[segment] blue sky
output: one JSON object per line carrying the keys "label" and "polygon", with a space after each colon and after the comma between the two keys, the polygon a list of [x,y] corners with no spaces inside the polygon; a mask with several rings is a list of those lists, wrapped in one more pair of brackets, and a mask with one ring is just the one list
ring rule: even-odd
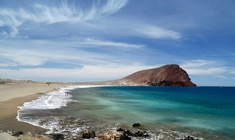
{"label": "blue sky", "polygon": [[193,82],[202,86],[208,85],[223,86],[235,86],[235,8],[235,0],[138,0],[52,0],[48,1],[34,0],[0,0],[0,78],[22,79],[44,81],[88,81],[117,79],[139,70],[161,66],[167,64],[178,64],[188,72]]}

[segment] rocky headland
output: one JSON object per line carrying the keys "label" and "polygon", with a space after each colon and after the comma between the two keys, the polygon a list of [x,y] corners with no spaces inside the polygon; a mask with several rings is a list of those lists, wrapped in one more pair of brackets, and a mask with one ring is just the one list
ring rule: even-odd
{"label": "rocky headland", "polygon": [[193,83],[189,77],[187,73],[184,69],[180,68],[180,66],[176,64],[168,64],[170,65],[166,65],[156,68],[144,70],[139,71],[132,74],[121,79],[116,81],[117,84],[122,85],[141,85],[160,86],[195,86],[197,85]]}

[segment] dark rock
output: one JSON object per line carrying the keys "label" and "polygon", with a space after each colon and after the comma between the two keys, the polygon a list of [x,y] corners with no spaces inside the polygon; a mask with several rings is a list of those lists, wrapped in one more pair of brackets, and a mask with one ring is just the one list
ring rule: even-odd
{"label": "dark rock", "polygon": [[96,136],[95,131],[92,131],[91,134],[91,138],[95,138]]}
{"label": "dark rock", "polygon": [[148,135],[146,131],[141,131],[143,132],[139,131],[135,133],[134,136],[135,137],[149,137],[149,133]]}
{"label": "dark rock", "polygon": [[131,138],[124,133],[120,136],[120,140],[131,140]]}
{"label": "dark rock", "polygon": [[190,136],[188,136],[184,139],[187,140],[194,140],[194,138]]}
{"label": "dark rock", "polygon": [[125,130],[121,128],[118,128],[117,131],[120,132],[124,132]]}
{"label": "dark rock", "polygon": [[64,140],[64,135],[59,133],[57,134],[50,134],[53,140]]}
{"label": "dark rock", "polygon": [[136,127],[140,127],[141,126],[140,123],[135,123],[131,126]]}
{"label": "dark rock", "polygon": [[130,85],[143,85],[162,86],[195,86],[197,85],[193,83],[189,77],[186,71],[179,67],[179,65],[173,64],[169,64],[171,65],[167,65],[157,68],[149,69],[136,72],[132,74],[117,81],[120,84],[124,83]]}
{"label": "dark rock", "polygon": [[188,136],[186,138],[182,139],[179,140],[198,140],[193,138],[195,137]]}
{"label": "dark rock", "polygon": [[125,131],[124,131],[123,135],[134,137],[136,137],[145,138],[151,136],[145,131],[138,131],[135,133],[134,133],[129,130]]}
{"label": "dark rock", "polygon": [[82,135],[82,138],[88,139],[93,138],[97,137],[96,136],[95,131],[93,131],[85,130]]}
{"label": "dark rock", "polygon": [[134,133],[133,133],[129,130],[126,131],[122,134],[125,134],[129,136],[134,136]]}
{"label": "dark rock", "polygon": [[19,137],[21,135],[23,135],[23,132],[21,131],[12,131],[12,136]]}

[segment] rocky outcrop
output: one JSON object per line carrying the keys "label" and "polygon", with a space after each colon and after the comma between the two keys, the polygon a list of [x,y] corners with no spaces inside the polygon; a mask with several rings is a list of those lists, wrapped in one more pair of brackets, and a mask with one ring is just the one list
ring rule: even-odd
{"label": "rocky outcrop", "polygon": [[121,85],[143,85],[162,86],[195,86],[197,85],[193,83],[189,77],[186,71],[179,67],[179,65],[173,64],[169,64],[171,65],[167,65],[157,68],[139,71],[132,74],[117,81]]}

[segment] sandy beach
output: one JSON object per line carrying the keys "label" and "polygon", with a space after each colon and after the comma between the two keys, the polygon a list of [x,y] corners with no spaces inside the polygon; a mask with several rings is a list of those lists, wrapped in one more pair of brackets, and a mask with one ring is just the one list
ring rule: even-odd
{"label": "sandy beach", "polygon": [[[7,82],[0,85],[0,130],[9,131],[23,131],[24,133],[31,132],[31,134],[34,134],[45,131],[44,129],[21,122],[18,122],[16,118],[17,114],[18,106],[22,106],[25,102],[31,101],[38,98],[41,95],[60,88],[65,86],[68,84],[58,83],[54,84],[52,83],[50,84],[41,82],[25,81],[10,81],[12,82]],[[12,136],[5,132],[1,132],[0,135],[0,139],[4,139],[8,140],[16,138],[17,137],[12,137]],[[22,136],[21,139],[23,139]]]}

